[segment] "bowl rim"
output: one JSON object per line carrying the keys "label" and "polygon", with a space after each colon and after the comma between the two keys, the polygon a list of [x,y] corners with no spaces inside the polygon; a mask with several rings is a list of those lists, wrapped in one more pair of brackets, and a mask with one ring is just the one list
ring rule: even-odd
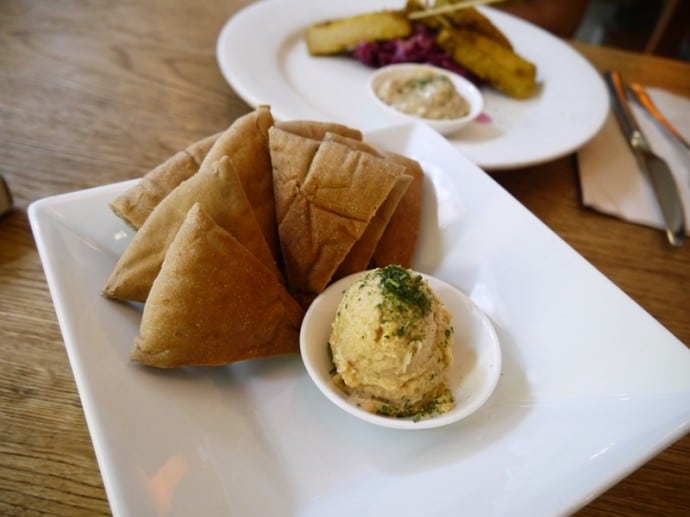
{"label": "bowl rim", "polygon": [[[476,119],[481,113],[484,108],[484,100],[480,89],[471,81],[455,72],[432,64],[407,62],[403,63],[395,63],[383,66],[374,70],[370,75],[367,82],[367,90],[377,105],[385,109],[388,113],[398,117],[402,120],[421,121],[442,132],[458,129]],[[413,70],[416,69],[429,70],[446,76],[452,81],[458,93],[466,99],[470,107],[469,113],[465,116],[452,119],[433,119],[405,113],[400,111],[386,103],[376,94],[375,85],[381,78],[401,70]]]}
{"label": "bowl rim", "polygon": [[[315,319],[319,316],[332,318],[326,321],[329,328],[338,305],[345,290],[352,285],[363,275],[371,271],[370,269],[349,275],[334,282],[315,299],[305,313],[299,336],[301,358],[309,377],[321,393],[333,404],[358,419],[381,427],[405,430],[418,430],[444,427],[462,420],[473,414],[487,402],[497,386],[502,368],[502,355],[500,342],[496,331],[489,317],[459,288],[434,276],[408,268],[411,272],[422,275],[438,295],[440,289],[450,291],[473,315],[474,324],[482,327],[484,345],[484,367],[488,361],[492,363],[485,373],[481,387],[470,398],[464,397],[463,404],[454,408],[448,413],[417,421],[407,418],[395,418],[374,414],[353,405],[331,380],[330,373],[318,365],[319,352],[312,341],[308,341],[308,333],[312,331]],[[457,397],[458,393],[456,389],[451,388]],[[321,302],[327,302],[325,309]],[[323,319],[319,325],[325,325]],[[454,319],[455,315],[449,307]]]}

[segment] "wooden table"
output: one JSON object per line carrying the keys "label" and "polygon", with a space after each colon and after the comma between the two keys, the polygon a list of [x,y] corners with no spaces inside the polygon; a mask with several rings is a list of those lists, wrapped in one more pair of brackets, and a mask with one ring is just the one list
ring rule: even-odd
{"label": "wooden table", "polygon": [[[117,2],[5,0],[0,15],[0,169],[14,193],[16,209],[0,221],[0,514],[108,514],[109,508],[53,307],[27,218],[27,206],[35,199],[136,177],[193,140],[220,130],[251,109],[234,94],[220,75],[213,50],[222,23],[249,1],[231,0],[122,0]],[[581,207],[575,156],[518,171],[495,173],[496,180],[686,344],[690,344],[690,246],[670,250],[661,232],[625,223]],[[685,437],[584,508],[581,515],[690,515],[690,437]],[[599,70],[617,66],[627,77],[690,97],[690,64],[576,44]]]}

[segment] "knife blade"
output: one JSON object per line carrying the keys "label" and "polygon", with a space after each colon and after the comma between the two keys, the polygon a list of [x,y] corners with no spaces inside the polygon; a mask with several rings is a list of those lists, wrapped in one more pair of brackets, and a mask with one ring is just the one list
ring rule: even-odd
{"label": "knife blade", "polygon": [[612,109],[640,168],[650,181],[664,219],[667,238],[670,244],[674,246],[681,246],[685,239],[685,220],[683,208],[677,185],[669,168],[665,161],[653,153],[649,144],[639,127],[628,103],[621,74],[615,70],[605,71],[604,76],[612,101]]}
{"label": "knife blade", "polygon": [[685,147],[690,151],[690,143],[668,120],[660,111],[656,106],[645,89],[643,85],[633,82],[626,83],[626,89],[634,100],[644,109],[649,113],[652,118]]}

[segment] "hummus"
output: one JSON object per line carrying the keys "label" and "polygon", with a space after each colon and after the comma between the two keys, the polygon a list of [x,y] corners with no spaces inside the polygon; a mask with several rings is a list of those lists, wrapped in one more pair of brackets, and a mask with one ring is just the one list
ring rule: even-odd
{"label": "hummus", "polygon": [[449,313],[421,276],[399,266],[388,266],[367,272],[344,293],[333,322],[329,343],[335,367],[333,377],[335,382],[357,405],[370,412],[388,416],[420,419],[444,413],[453,406],[453,396],[447,386],[445,373],[452,361],[453,329]]}
{"label": "hummus", "polygon": [[445,74],[432,72],[427,70],[413,70],[394,74],[375,87],[375,93],[383,102],[403,113],[429,119],[452,119],[466,116],[470,110],[469,102],[459,94],[453,83]]}

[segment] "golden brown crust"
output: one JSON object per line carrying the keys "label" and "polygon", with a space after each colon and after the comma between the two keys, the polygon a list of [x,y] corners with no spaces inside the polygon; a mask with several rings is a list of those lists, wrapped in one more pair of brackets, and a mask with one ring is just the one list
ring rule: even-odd
{"label": "golden brown crust", "polygon": [[299,190],[300,186],[303,182],[309,167],[320,145],[318,141],[281,128],[277,125],[269,129],[269,146],[272,163],[275,211],[277,224],[280,225]]}
{"label": "golden brown crust", "polygon": [[204,159],[199,168],[199,173],[210,172],[214,163],[226,155],[237,173],[248,198],[265,239],[269,246],[276,262],[280,262],[280,248],[278,240],[274,209],[271,164],[268,146],[268,131],[274,121],[268,106],[259,106],[258,108],[234,121],[225,132],[220,135]]}
{"label": "golden brown crust", "polygon": [[367,226],[361,237],[357,240],[339,266],[333,276],[333,281],[353,273],[367,269],[373,257],[380,240],[400,202],[413,180],[412,176],[402,173],[397,179],[392,189],[384,201],[379,207]]}
{"label": "golden brown crust", "polygon": [[[261,107],[234,122],[224,133],[199,141],[175,156],[196,171],[176,184],[171,174],[166,177],[168,191],[155,205],[120,258],[102,292],[110,298],[145,302],[139,337],[131,354],[132,360],[158,367],[223,364],[244,359],[298,352],[298,336],[304,309],[333,279],[368,267],[373,257],[401,257],[396,263],[407,265],[417,240],[423,172],[416,161],[377,149],[362,140],[362,132],[337,123],[302,120],[274,123],[268,107]],[[259,215],[270,216],[281,262],[266,240]],[[151,174],[146,183],[156,185],[156,174]]]}
{"label": "golden brown crust", "polygon": [[131,359],[152,366],[166,368],[188,365],[219,365],[247,359],[299,352],[299,332],[303,311],[272,273],[229,233],[216,224],[197,202],[190,210],[169,248],[159,274],[156,278],[143,312],[139,335],[131,354]]}
{"label": "golden brown crust", "polygon": [[[331,280],[336,270],[356,242],[362,236],[373,216],[389,194],[398,178],[404,172],[405,168],[392,162],[332,141],[323,141],[319,146],[306,170],[285,176],[278,170],[274,170],[274,186],[279,193],[283,189],[290,190],[285,197],[292,199],[279,223],[279,233],[288,285],[295,293],[320,293]],[[301,177],[301,181],[283,183],[283,177]]]}
{"label": "golden brown crust", "polygon": [[219,132],[201,139],[187,147],[185,151],[197,165],[197,170],[208,153],[222,133]]}
{"label": "golden brown crust", "polygon": [[183,181],[187,179],[197,172],[201,162],[220,134],[215,134],[195,142],[183,150],[178,152],[145,174],[139,182],[111,201],[110,207],[115,214],[136,230],[140,228],[146,219],[161,200]]}
{"label": "golden brown crust", "polygon": [[489,84],[496,89],[514,98],[523,99],[531,96],[536,91],[536,66],[509,49],[481,34],[466,30],[441,29],[437,38],[440,47],[452,56],[455,61]]}
{"label": "golden brown crust", "polygon": [[407,175],[412,176],[412,181],[402,197],[386,228],[380,238],[374,253],[374,261],[376,266],[381,267],[392,264],[397,264],[407,268],[411,268],[417,244],[421,219],[422,200],[424,181],[424,173],[420,165],[417,161],[395,153],[383,152],[384,156],[405,166]]}
{"label": "golden brown crust", "polygon": [[328,141],[337,142],[347,146],[353,149],[368,153],[375,156],[380,156],[379,151],[368,143],[360,139],[352,137],[348,135],[331,131],[327,131],[322,138],[323,141]]}
{"label": "golden brown crust", "polygon": [[[334,280],[365,269],[369,266],[379,241],[398,205],[413,179],[412,175],[404,174],[398,178],[386,199],[379,207],[362,235],[355,243],[339,266],[333,276]],[[338,142],[351,148],[379,157],[386,157],[379,150],[365,142],[328,132],[323,140]],[[407,167],[407,162],[396,161]]]}
{"label": "golden brown crust", "polygon": [[[423,17],[419,21],[431,28],[437,30],[444,28],[465,29],[480,34],[493,40],[500,45],[512,50],[512,45],[510,41],[502,31],[496,27],[494,23],[474,7],[469,7],[458,9],[442,14],[434,16]],[[418,1],[407,1],[406,10],[409,13],[426,9],[425,5]],[[433,7],[439,7],[452,4],[457,3],[457,0],[437,0],[433,3]]]}
{"label": "golden brown crust", "polygon": [[362,140],[362,134],[360,130],[339,123],[309,120],[290,120],[275,122],[275,127],[284,131],[300,136],[317,140],[323,140],[328,133],[339,135],[357,140]]}
{"label": "golden brown crust", "polygon": [[108,297],[123,300],[145,301],[154,280],[159,271],[167,250],[190,208],[197,202],[227,231],[231,233],[280,279],[280,273],[261,231],[236,171],[227,157],[223,157],[206,174],[196,174],[182,183],[157,206],[122,254],[104,288],[103,294]]}
{"label": "golden brown crust", "polygon": [[408,268],[412,266],[413,257],[417,242],[421,217],[421,202],[424,178],[424,173],[419,163],[415,160],[399,154],[375,148],[367,143],[346,137],[339,134],[327,133],[323,140],[340,142],[352,148],[391,160],[402,165],[406,168],[405,174],[398,182],[378,211],[360,240],[356,243],[333,277],[338,278],[366,268],[373,257],[375,265],[380,266],[398,264]]}
{"label": "golden brown crust", "polygon": [[376,12],[368,13],[316,23],[307,28],[305,35],[308,50],[311,55],[327,55],[341,53],[346,51],[365,41],[379,41],[408,36],[412,31],[412,26],[410,22],[402,11],[384,10]]}

